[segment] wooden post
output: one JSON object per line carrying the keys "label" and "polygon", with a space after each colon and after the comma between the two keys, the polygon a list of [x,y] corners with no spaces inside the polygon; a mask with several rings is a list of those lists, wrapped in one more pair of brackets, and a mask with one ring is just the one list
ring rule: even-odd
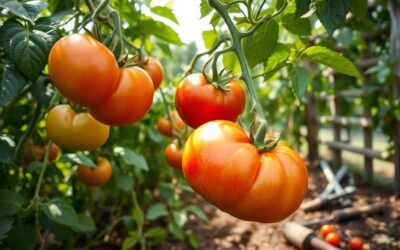
{"label": "wooden post", "polygon": [[[400,25],[400,3],[395,0],[389,0],[388,5],[390,15],[391,23],[390,46],[390,55],[394,68],[395,78],[393,86],[393,99],[397,101],[400,97]],[[394,125],[395,131],[394,135],[395,149],[394,160],[395,170],[394,187],[396,196],[400,198],[400,121],[397,120]]]}
{"label": "wooden post", "polygon": [[[336,148],[337,149],[332,149],[333,151],[333,167],[335,170],[339,169],[342,164],[342,153],[340,149]],[[337,98],[336,90],[334,91],[335,95],[333,99],[329,101],[330,111],[331,111],[331,115],[335,117],[339,115],[338,113],[339,105]],[[341,140],[341,125],[336,123],[332,124],[333,129],[333,133],[334,141],[336,141],[340,142]],[[333,72],[329,77],[329,81],[333,86],[335,90],[336,88],[335,83],[335,76]]]}
{"label": "wooden post", "polygon": [[308,95],[308,102],[306,106],[307,129],[307,133],[308,153],[308,158],[310,162],[310,167],[314,161],[318,160],[319,156],[318,138],[319,124],[319,120],[317,116],[316,103],[316,99],[314,93],[311,91]]}

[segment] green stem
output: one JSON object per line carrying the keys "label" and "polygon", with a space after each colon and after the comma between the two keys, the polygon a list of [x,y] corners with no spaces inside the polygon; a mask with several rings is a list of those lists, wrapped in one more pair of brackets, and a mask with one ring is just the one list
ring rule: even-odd
{"label": "green stem", "polygon": [[219,56],[225,53],[227,53],[233,51],[233,47],[228,47],[214,53],[213,60],[211,68],[212,68],[212,78],[213,82],[217,81],[219,77],[218,74],[217,64]]}

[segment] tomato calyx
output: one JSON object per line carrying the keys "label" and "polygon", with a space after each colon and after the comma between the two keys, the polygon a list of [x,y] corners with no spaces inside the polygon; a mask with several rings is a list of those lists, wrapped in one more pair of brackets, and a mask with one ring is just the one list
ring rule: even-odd
{"label": "tomato calyx", "polygon": [[277,137],[273,137],[269,134],[267,134],[267,124],[265,120],[260,120],[257,129],[255,128],[255,124],[253,123],[251,124],[250,129],[250,134],[249,136],[251,141],[256,147],[259,152],[268,152],[274,149],[277,145],[281,138],[281,134],[280,133]]}

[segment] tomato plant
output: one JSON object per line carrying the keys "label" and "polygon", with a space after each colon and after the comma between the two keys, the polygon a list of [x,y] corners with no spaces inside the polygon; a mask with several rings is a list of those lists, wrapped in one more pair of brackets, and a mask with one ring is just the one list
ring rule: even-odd
{"label": "tomato plant", "polygon": [[73,150],[91,150],[102,146],[107,141],[109,134],[109,126],[101,123],[96,120],[88,113],[77,113],[68,105],[58,105],[51,109],[48,114],[46,120],[46,127],[49,138],[62,148]]}
{"label": "tomato plant", "polygon": [[178,143],[172,143],[170,144],[169,144],[165,150],[165,151],[164,155],[167,162],[173,168],[181,170],[182,168],[182,160],[183,150],[176,144]]}
{"label": "tomato plant", "polygon": [[349,246],[351,250],[362,250],[363,248],[363,244],[364,244],[362,239],[359,237],[353,237],[349,242]]}
{"label": "tomato plant", "polygon": [[332,225],[328,224],[323,225],[320,229],[320,231],[323,237],[325,237],[330,233],[334,232],[334,227],[333,229]]}
{"label": "tomato plant", "polygon": [[117,86],[119,75],[119,68],[114,56],[110,50],[104,45],[88,35],[72,34],[64,37],[57,42],[52,48],[49,55],[48,63],[49,73],[52,80],[55,85],[64,96],[70,100],[80,105],[91,107],[100,103],[109,98]]}
{"label": "tomato plant", "polygon": [[111,164],[106,158],[100,157],[98,160],[97,166],[94,168],[81,164],[78,165],[77,172],[77,176],[79,180],[85,184],[94,186],[99,185],[101,185],[107,183],[111,177],[112,173],[112,168]]}
{"label": "tomato plant", "polygon": [[151,79],[147,73],[142,69],[138,67],[133,67],[131,68],[121,68],[119,80],[116,90],[112,93],[111,97],[99,104],[90,108],[90,113],[99,121],[109,125],[116,126],[129,125],[143,118],[150,108],[153,101],[154,89]]}
{"label": "tomato plant", "polygon": [[263,222],[277,222],[287,217],[297,209],[303,200],[307,187],[307,170],[303,159],[295,152],[282,142],[278,142],[275,148],[268,152],[259,152],[255,146],[251,143],[249,138],[240,126],[232,122],[219,120],[206,123],[194,131],[186,143],[183,153],[183,163],[182,167],[185,177],[192,188],[208,201],[222,210],[242,219]]}
{"label": "tomato plant", "polygon": [[340,242],[340,237],[337,233],[333,232],[332,232],[328,234],[327,234],[325,238],[325,241],[332,245],[337,246],[339,246]]}
{"label": "tomato plant", "polygon": [[226,120],[235,121],[243,111],[245,107],[245,95],[243,90],[239,83],[235,80],[232,80],[224,86],[227,90],[217,88],[206,79],[203,74],[192,74],[183,79],[177,88],[175,98],[175,103],[177,111],[185,123],[194,128],[195,128],[209,121],[216,120]]}

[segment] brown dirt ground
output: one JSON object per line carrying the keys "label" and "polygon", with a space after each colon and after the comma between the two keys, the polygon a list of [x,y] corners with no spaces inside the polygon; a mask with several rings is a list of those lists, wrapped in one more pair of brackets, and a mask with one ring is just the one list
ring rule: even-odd
{"label": "brown dirt ground", "polygon": [[[191,201],[203,207],[210,219],[208,223],[203,222],[190,216],[186,228],[192,230],[200,240],[200,249],[219,249],[223,250],[234,249],[248,249],[252,250],[261,249],[296,249],[288,243],[283,236],[280,229],[282,223],[274,224],[265,224],[243,221],[235,218],[217,209],[199,197]],[[340,223],[332,223],[336,232],[340,234],[342,240],[340,247],[343,249],[349,249],[347,243],[352,237],[357,236],[361,237],[365,242],[364,249],[378,250],[383,249],[400,249],[400,200],[395,200],[391,191],[376,187],[371,188],[363,185],[361,181],[356,178],[357,191],[352,196],[353,206],[360,206],[378,202],[382,202],[386,205],[384,213]],[[309,201],[325,188],[327,182],[321,170],[317,167],[312,167],[309,171],[309,188],[305,201]],[[289,219],[298,222],[323,216],[329,215],[332,210],[340,208],[339,203],[328,208],[313,212],[306,213],[300,209]],[[160,250],[178,250],[191,249],[189,245],[170,238],[168,241],[156,249]],[[320,225],[315,225],[311,227],[316,233],[317,237],[322,238],[319,229]]]}

